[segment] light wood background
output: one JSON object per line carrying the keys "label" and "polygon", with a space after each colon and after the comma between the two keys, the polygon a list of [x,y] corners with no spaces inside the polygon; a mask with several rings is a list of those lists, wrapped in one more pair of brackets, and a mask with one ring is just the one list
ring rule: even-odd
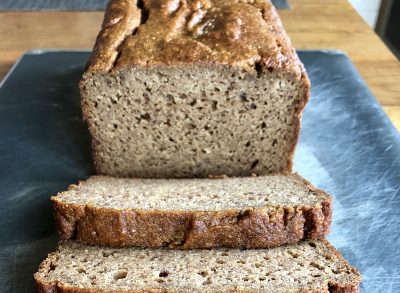
{"label": "light wood background", "polygon": [[[367,25],[346,0],[290,0],[292,10],[280,10],[279,13],[296,49],[336,49],[341,50],[348,54],[366,82],[398,130],[400,129],[400,63],[379,38]],[[0,79],[2,79],[16,60],[23,52],[36,48],[72,49],[87,49],[92,47],[103,17],[103,12],[0,12]]]}

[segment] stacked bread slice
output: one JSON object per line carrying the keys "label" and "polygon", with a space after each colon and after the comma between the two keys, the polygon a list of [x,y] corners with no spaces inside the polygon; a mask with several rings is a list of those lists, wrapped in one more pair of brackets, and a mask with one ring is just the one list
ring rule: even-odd
{"label": "stacked bread slice", "polygon": [[52,197],[56,222],[62,240],[57,250],[48,256],[34,276],[38,292],[83,292],[87,293],[118,292],[270,292],[276,293],[313,292],[358,292],[360,275],[324,238],[329,231],[332,214],[332,197],[291,171],[293,153],[298,139],[301,113],[309,97],[309,80],[269,0],[110,0],[104,22],[81,84],[83,114],[88,123],[92,139],[94,163],[98,174]]}
{"label": "stacked bread slice", "polygon": [[359,275],[325,239],[320,241],[304,241],[296,245],[259,250],[218,249],[206,250],[179,250],[140,248],[115,248],[92,246],[71,242],[64,243],[42,263],[39,271],[35,276],[38,292],[176,292],[303,292],[358,292]]}
{"label": "stacked bread slice", "polygon": [[201,179],[142,179],[95,176],[52,198],[56,219],[63,242],[42,264],[35,277],[39,292],[115,292],[137,292],[141,291],[170,292],[228,292],[251,291],[276,292],[349,292],[358,292],[359,275],[324,238],[328,232],[331,221],[331,196],[313,187],[309,182],[295,175],[273,175],[253,177]]}
{"label": "stacked bread slice", "polygon": [[298,175],[273,175],[269,176],[215,179],[125,179],[101,176],[96,176],[52,198],[54,205],[56,220],[63,239],[72,238],[84,243],[117,246],[166,247],[187,249],[220,247],[253,248],[267,248],[289,243],[295,243],[306,238],[317,239],[327,234],[331,221],[331,197],[322,191],[316,189]]}

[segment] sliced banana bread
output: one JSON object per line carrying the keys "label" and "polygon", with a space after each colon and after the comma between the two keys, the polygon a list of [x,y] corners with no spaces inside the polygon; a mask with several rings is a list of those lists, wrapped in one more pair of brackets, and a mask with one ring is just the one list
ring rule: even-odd
{"label": "sliced banana bread", "polygon": [[292,159],[300,128],[300,116],[309,96],[309,80],[275,10],[268,0],[111,0],[106,11],[105,18],[86,71],[81,82],[83,116],[87,120],[92,138],[93,154],[96,169],[99,174],[121,177],[159,178],[182,177],[206,177],[210,175],[246,176],[252,174],[291,173]]}
{"label": "sliced banana bread", "polygon": [[68,242],[63,244],[43,262],[34,277],[39,292],[83,292],[87,293],[116,292],[267,292],[271,293],[320,292],[353,293],[358,292],[360,276],[356,269],[350,266],[344,258],[326,241],[306,241],[295,245],[289,245],[267,250],[244,250],[228,249],[206,250],[185,250],[122,248],[115,249]]}
{"label": "sliced banana bread", "polygon": [[266,248],[299,241],[305,238],[318,238],[328,233],[331,221],[331,197],[297,175],[272,175],[257,177],[206,179],[125,179],[101,176],[93,177],[52,198],[57,223],[62,238],[70,238],[90,244],[102,244],[114,246],[171,247],[187,249],[192,248],[234,247],[241,248]]}

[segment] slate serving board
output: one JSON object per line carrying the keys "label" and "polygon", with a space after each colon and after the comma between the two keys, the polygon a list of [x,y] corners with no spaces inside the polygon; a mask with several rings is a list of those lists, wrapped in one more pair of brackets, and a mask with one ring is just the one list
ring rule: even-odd
{"label": "slate serving board", "polygon": [[[295,169],[310,181],[334,195],[334,206],[332,231],[328,238],[363,275],[361,292],[394,293],[400,292],[400,137],[346,56],[338,52],[304,51],[299,54],[306,67],[312,82],[312,97],[304,113],[300,142],[295,155]],[[0,86],[0,272],[0,286],[3,292],[34,292],[32,275],[49,251],[54,250],[57,241],[49,197],[93,173],[90,157],[90,143],[86,125],[82,122],[79,102],[78,81],[88,56],[88,52],[57,52],[35,51],[24,55]]]}

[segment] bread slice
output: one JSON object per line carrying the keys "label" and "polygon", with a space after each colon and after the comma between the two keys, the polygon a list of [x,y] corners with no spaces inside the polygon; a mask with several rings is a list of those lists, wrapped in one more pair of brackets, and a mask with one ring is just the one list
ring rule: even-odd
{"label": "bread slice", "polygon": [[101,244],[113,246],[170,247],[187,249],[192,248],[234,247],[241,248],[266,248],[299,241],[305,238],[318,238],[328,233],[331,221],[331,197],[320,190],[315,189],[311,184],[295,174],[290,176],[278,175],[238,178],[199,179],[124,179],[111,177],[97,176],[72,187],[52,198],[57,222],[61,237],[65,239],[71,238],[88,244]]}
{"label": "bread slice", "polygon": [[92,139],[94,163],[98,174],[122,177],[157,178],[184,177],[206,177],[210,175],[246,176],[252,174],[291,173],[292,159],[300,128],[300,116],[309,96],[309,81],[305,71],[288,38],[276,11],[268,0],[196,1],[110,0],[104,21],[86,71],[81,82],[83,116],[87,120]]}
{"label": "bread slice", "polygon": [[39,292],[83,292],[87,293],[116,292],[267,292],[271,293],[320,292],[344,292],[348,293],[359,292],[360,274],[324,239],[323,241],[307,241],[294,245],[289,245],[267,250],[241,250],[231,249],[197,250],[181,250],[126,248],[113,249],[70,242],[64,243],[41,264],[39,270],[34,276]]}

